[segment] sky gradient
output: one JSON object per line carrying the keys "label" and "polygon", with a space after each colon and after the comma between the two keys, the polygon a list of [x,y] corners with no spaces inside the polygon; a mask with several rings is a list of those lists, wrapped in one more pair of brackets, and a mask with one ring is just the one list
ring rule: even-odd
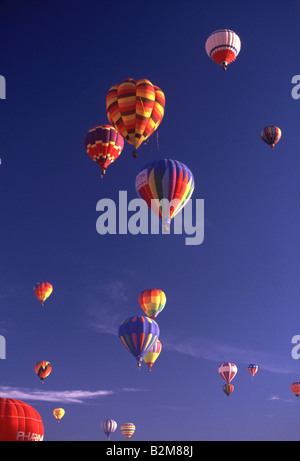
{"label": "sky gradient", "polygon": [[[0,100],[1,165],[0,170],[1,249],[0,258],[0,333],[6,339],[6,359],[1,361],[0,395],[29,402],[41,415],[45,428],[45,440],[106,440],[99,424],[112,417],[119,425],[131,421],[137,428],[131,441],[262,440],[300,440],[299,403],[290,391],[290,383],[300,381],[299,362],[291,357],[293,335],[300,334],[299,295],[299,240],[300,102],[292,98],[292,76],[299,74],[299,1],[253,1],[246,6],[240,2],[155,0],[150,4],[89,0],[68,6],[68,2],[0,1],[1,74],[6,78],[6,100]],[[128,201],[135,198],[135,176],[145,164],[164,157],[183,161],[194,174],[195,184],[193,199],[205,199],[205,241],[199,246],[185,246],[185,235],[99,235],[96,230],[98,200],[111,197],[118,205],[119,191],[127,191]],[[131,158],[132,147],[126,142],[122,153],[101,181],[99,168],[86,153],[83,140],[88,130],[98,124],[108,124],[104,99],[110,87],[128,78],[147,78],[162,89],[166,98],[165,115],[156,133],[138,151],[138,159]],[[118,339],[118,327],[125,318],[143,313],[137,300],[140,292],[151,287],[164,290],[168,303],[157,319],[163,351],[149,374],[145,365],[139,371],[134,360]],[[208,58],[204,44],[210,33],[223,27],[235,30],[242,42],[240,55],[225,72]],[[228,399],[222,391],[224,382],[217,372],[221,362],[235,362],[239,370],[232,383],[236,389]],[[283,136],[273,152],[260,138],[261,129],[272,124],[280,126]],[[52,282],[54,290],[42,309],[32,288],[40,281]],[[49,360],[54,368],[42,386],[33,367],[40,360]],[[52,413],[55,407],[63,407],[67,412],[59,426]],[[253,380],[247,369],[249,362],[260,366]],[[111,440],[125,440],[118,427]]]}

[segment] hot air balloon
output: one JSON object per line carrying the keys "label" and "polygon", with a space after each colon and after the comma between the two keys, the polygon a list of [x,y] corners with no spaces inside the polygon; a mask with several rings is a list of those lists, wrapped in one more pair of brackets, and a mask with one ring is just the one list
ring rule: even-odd
{"label": "hot air balloon", "polygon": [[133,316],[123,321],[119,328],[118,334],[122,343],[132,355],[136,358],[138,367],[141,367],[141,363],[144,356],[151,348],[159,336],[160,332],[159,327],[155,321],[146,316]]}
{"label": "hot air balloon", "polygon": [[231,30],[227,29],[221,29],[212,33],[208,38],[205,45],[205,48],[208,55],[213,61],[222,66],[223,70],[226,70],[228,65],[235,60],[239,53],[241,48],[241,42],[239,37],[236,33]]}
{"label": "hot air balloon", "polygon": [[218,371],[221,376],[226,382],[228,384],[230,384],[231,381],[235,376],[237,372],[237,367],[235,364],[231,363],[224,363],[219,367]]}
{"label": "hot air balloon", "polygon": [[223,387],[223,392],[229,397],[234,390],[234,386],[231,384],[225,384]]}
{"label": "hot air balloon", "polygon": [[298,399],[300,395],[300,382],[295,382],[291,384],[291,390],[293,393],[297,398]]}
{"label": "hot air balloon", "polygon": [[162,345],[160,341],[160,340],[157,339],[156,341],[149,351],[144,355],[143,359],[146,364],[148,367],[148,371],[150,372],[155,361],[156,361],[160,354],[162,349]]}
{"label": "hot air balloon", "polygon": [[0,398],[0,441],[43,441],[44,435],[44,426],[41,417],[37,411],[29,405],[19,400],[8,398]]}
{"label": "hot air balloon", "polygon": [[44,379],[49,376],[52,370],[52,366],[51,366],[50,362],[46,361],[40,361],[36,363],[35,367],[35,371],[38,376],[41,380],[42,384],[44,383]]}
{"label": "hot air balloon", "polygon": [[47,298],[50,296],[53,290],[53,286],[49,283],[45,282],[40,282],[42,283],[37,283],[34,288],[35,293],[37,297],[40,301],[42,306]]}
{"label": "hot air balloon", "polygon": [[58,420],[58,422],[62,419],[65,414],[65,410],[62,408],[56,408],[53,412],[54,417]]}
{"label": "hot air balloon", "polygon": [[258,366],[254,364],[249,364],[248,369],[249,373],[253,376],[257,373],[258,369]]}
{"label": "hot air balloon", "polygon": [[264,142],[271,146],[272,150],[274,150],[275,145],[278,143],[281,138],[282,134],[281,130],[279,127],[275,126],[266,126],[261,132],[261,137]]}
{"label": "hot air balloon", "polygon": [[137,157],[136,151],[143,142],[147,140],[152,133],[157,129],[161,122],[164,115],[165,101],[165,96],[161,89],[146,79],[134,80],[130,78],[125,80],[120,84],[113,85],[108,92],[106,99],[106,108],[108,120],[114,127],[135,149],[132,156]]}
{"label": "hot air balloon", "polygon": [[117,422],[112,419],[106,419],[101,423],[101,427],[102,431],[106,434],[107,438],[107,440],[110,440],[110,437],[111,433],[115,432],[115,431],[117,428]]}
{"label": "hot air balloon", "polygon": [[135,425],[132,423],[124,423],[120,428],[120,429],[122,433],[125,437],[127,439],[131,438],[131,437],[135,431]]}
{"label": "hot air balloon", "polygon": [[102,178],[106,171],[107,167],[117,159],[120,155],[123,149],[124,145],[124,139],[112,126],[108,125],[99,125],[89,130],[85,138],[85,147],[89,156],[100,166],[102,172],[101,177]]}
{"label": "hot air balloon", "polygon": [[138,174],[136,178],[135,185],[137,193],[146,202],[148,206],[162,221],[163,232],[168,233],[170,229],[170,225],[171,219],[175,217],[187,203],[193,193],[194,187],[194,178],[190,170],[182,163],[178,161],[169,159],[165,159],[152,162],[144,167]]}
{"label": "hot air balloon", "polygon": [[165,293],[161,290],[157,289],[148,289],[140,293],[139,298],[139,303],[141,307],[148,317],[155,319],[161,311],[162,311],[166,304],[166,297]]}

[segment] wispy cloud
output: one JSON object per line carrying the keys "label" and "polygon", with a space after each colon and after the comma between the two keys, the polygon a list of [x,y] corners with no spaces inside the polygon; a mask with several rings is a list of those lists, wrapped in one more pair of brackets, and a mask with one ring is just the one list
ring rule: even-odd
{"label": "wispy cloud", "polygon": [[138,391],[138,389],[122,389],[121,391],[107,390],[98,390],[94,391],[84,390],[66,390],[62,391],[30,389],[4,386],[0,386],[0,394],[4,395],[8,398],[12,398],[27,401],[45,401],[50,402],[73,403],[83,404],[88,400],[110,396],[119,392],[127,392]]}
{"label": "wispy cloud", "polygon": [[90,318],[89,323],[90,326],[102,333],[107,333],[117,335],[118,333],[118,328],[122,321],[126,318],[128,306],[128,297],[126,284],[122,281],[118,280],[114,280],[98,285],[89,290],[89,296],[86,301],[87,305],[87,310]]}
{"label": "wispy cloud", "polygon": [[256,362],[260,368],[273,373],[288,374],[295,373],[296,368],[289,364],[286,360],[275,355],[264,351],[252,349],[246,349],[237,345],[221,343],[205,338],[189,338],[186,340],[178,336],[170,336],[164,339],[164,348],[176,352],[189,355],[193,357],[218,362],[230,361],[238,364],[240,363],[248,365],[249,363]]}

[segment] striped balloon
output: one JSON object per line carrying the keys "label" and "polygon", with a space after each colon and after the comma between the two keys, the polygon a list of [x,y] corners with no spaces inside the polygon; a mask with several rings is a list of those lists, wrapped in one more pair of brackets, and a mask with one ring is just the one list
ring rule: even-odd
{"label": "striped balloon", "polygon": [[0,441],[43,441],[44,437],[44,426],[40,415],[33,407],[22,401],[10,398],[6,398],[0,397]]}
{"label": "striped balloon", "polygon": [[160,312],[162,311],[166,304],[166,297],[165,293],[161,290],[157,289],[148,289],[140,293],[139,298],[139,303],[141,307],[148,317],[153,319],[157,317]]}
{"label": "striped balloon", "polygon": [[102,431],[106,434],[107,438],[107,440],[110,440],[110,435],[117,430],[117,422],[112,419],[106,419],[101,423],[101,427]]}
{"label": "striped balloon", "polygon": [[164,115],[165,101],[165,97],[161,89],[146,79],[134,80],[130,78],[125,80],[120,84],[112,86],[108,92],[106,99],[106,110],[109,121],[115,128],[135,149],[133,156],[137,156],[136,151],[143,142],[157,129],[161,122]]}
{"label": "striped balloon", "polygon": [[121,341],[124,346],[137,360],[137,365],[141,368],[141,363],[144,356],[151,348],[159,336],[160,332],[159,327],[155,321],[146,316],[133,316],[123,321],[119,328],[118,334]]}
{"label": "striped balloon", "polygon": [[163,232],[168,234],[170,227],[171,219],[175,217],[187,203],[191,196],[195,187],[193,174],[184,164],[178,161],[169,159],[163,159],[151,163],[145,166],[138,174],[136,178],[135,185],[137,193],[141,198],[145,200],[149,208],[162,219]]}
{"label": "striped balloon", "polygon": [[46,361],[40,361],[36,363],[35,367],[35,371],[37,375],[41,380],[42,383],[44,383],[44,379],[49,376],[52,370],[52,366],[51,366],[50,362]]}
{"label": "striped balloon", "polygon": [[117,159],[120,155],[123,149],[124,145],[124,139],[112,126],[108,125],[99,125],[89,130],[85,138],[85,147],[89,156],[100,166],[102,172],[101,177],[102,178],[106,171],[107,167]]}
{"label": "striped balloon", "polygon": [[132,436],[135,431],[136,428],[134,424],[132,423],[124,423],[120,428],[120,429],[122,433],[125,437],[127,439],[128,439]]}
{"label": "striped balloon", "polygon": [[234,61],[238,55],[240,51],[241,47],[241,43],[240,39],[236,33],[231,30],[227,29],[222,29],[214,32],[209,36],[206,42],[205,47],[207,53],[210,58],[219,65],[222,66],[223,70],[226,70],[228,65]]}
{"label": "striped balloon", "polygon": [[53,286],[49,283],[45,282],[40,282],[35,285],[34,290],[35,294],[41,303],[42,307],[47,298],[50,296],[53,290]]}
{"label": "striped balloon", "polygon": [[261,137],[264,142],[271,146],[272,150],[273,150],[275,146],[279,141],[281,139],[282,133],[280,128],[276,126],[266,126],[261,132]]}
{"label": "striped balloon", "polygon": [[231,384],[225,384],[223,387],[223,392],[229,397],[234,390],[234,386]]}
{"label": "striped balloon", "polygon": [[150,372],[153,365],[155,361],[156,361],[160,354],[162,349],[162,345],[160,341],[160,340],[157,339],[157,340],[149,351],[144,355],[143,359],[146,364],[148,367],[148,371]]}
{"label": "striped balloon", "polygon": [[258,366],[254,364],[249,364],[248,369],[249,373],[253,376],[257,373],[258,369]]}
{"label": "striped balloon", "polygon": [[230,384],[231,381],[235,376],[237,372],[237,367],[235,364],[231,363],[224,363],[218,368],[219,373],[223,379],[228,383],[226,384]]}

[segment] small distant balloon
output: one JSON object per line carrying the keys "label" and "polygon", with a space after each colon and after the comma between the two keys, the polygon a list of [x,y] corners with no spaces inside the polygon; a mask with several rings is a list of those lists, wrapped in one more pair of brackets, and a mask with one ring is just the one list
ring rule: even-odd
{"label": "small distant balloon", "polygon": [[52,366],[51,366],[50,362],[46,361],[40,361],[36,363],[35,367],[35,371],[37,375],[41,380],[42,384],[44,383],[44,379],[49,376],[52,370]]}
{"label": "small distant balloon", "polygon": [[107,167],[115,161],[120,155],[123,149],[124,145],[124,139],[115,129],[115,128],[109,125],[99,125],[89,130],[85,138],[85,147],[88,154],[99,166],[101,170],[101,179],[106,172]]}
{"label": "small distant balloon", "polygon": [[134,424],[132,423],[124,423],[120,428],[120,429],[122,433],[125,437],[127,439],[131,438],[131,437],[135,431],[136,428]]}
{"label": "small distant balloon", "polygon": [[298,398],[296,399],[299,399],[300,393],[300,382],[295,382],[291,384],[291,390],[293,394]]}
{"label": "small distant balloon", "polygon": [[53,412],[54,417],[58,420],[58,422],[62,419],[65,414],[65,410],[62,408],[56,408]]}
{"label": "small distant balloon", "polygon": [[258,366],[254,364],[249,364],[248,369],[249,373],[253,376],[258,372]]}
{"label": "small distant balloon", "polygon": [[101,427],[102,431],[106,434],[107,438],[107,440],[110,440],[110,437],[112,433],[116,431],[117,427],[117,424],[115,420],[111,419],[106,419],[101,423]]}
{"label": "small distant balloon", "polygon": [[274,150],[275,145],[278,143],[281,138],[282,134],[281,130],[279,127],[275,126],[266,126],[261,132],[261,137],[263,141],[267,144],[271,146],[272,150]]}
{"label": "small distant balloon", "polygon": [[53,290],[53,286],[49,283],[47,282],[39,282],[41,283],[37,283],[34,288],[34,291],[42,306],[43,306],[45,301],[51,294]]}
{"label": "small distant balloon", "polygon": [[234,386],[231,384],[225,384],[223,387],[223,392],[229,397],[234,390]]}
{"label": "small distant balloon", "polygon": [[222,67],[224,71],[228,68],[226,67],[235,60],[239,53],[241,48],[241,41],[239,37],[236,33],[231,30],[227,29],[221,29],[212,33],[208,38],[205,45],[205,48],[208,55],[213,61]]}

